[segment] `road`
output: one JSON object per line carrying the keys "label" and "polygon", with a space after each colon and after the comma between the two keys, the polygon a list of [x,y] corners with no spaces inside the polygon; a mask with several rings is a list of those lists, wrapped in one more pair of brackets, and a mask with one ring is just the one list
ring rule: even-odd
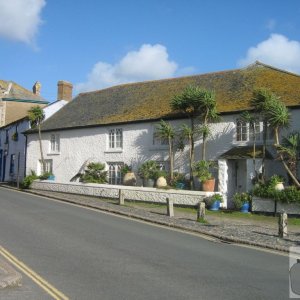
{"label": "road", "polygon": [[0,187],[0,244],[7,250],[70,299],[232,299],[288,299],[288,257],[244,247],[212,241],[197,236],[91,210],[37,196],[6,189]]}

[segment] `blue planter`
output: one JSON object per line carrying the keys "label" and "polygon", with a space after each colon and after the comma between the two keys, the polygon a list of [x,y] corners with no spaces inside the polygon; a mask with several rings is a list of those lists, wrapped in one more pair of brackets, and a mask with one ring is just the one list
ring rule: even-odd
{"label": "blue planter", "polygon": [[185,187],[185,183],[181,182],[177,182],[176,184],[176,188],[179,189],[184,189]]}
{"label": "blue planter", "polygon": [[49,175],[51,176],[48,176],[47,180],[53,180],[54,181],[55,180],[55,176],[53,175]]}
{"label": "blue planter", "polygon": [[220,201],[216,200],[218,201],[213,202],[213,203],[209,208],[209,210],[214,211],[218,211],[220,207]]}
{"label": "blue planter", "polygon": [[244,213],[248,213],[249,212],[250,204],[249,202],[245,202],[242,206],[240,210],[240,211]]}

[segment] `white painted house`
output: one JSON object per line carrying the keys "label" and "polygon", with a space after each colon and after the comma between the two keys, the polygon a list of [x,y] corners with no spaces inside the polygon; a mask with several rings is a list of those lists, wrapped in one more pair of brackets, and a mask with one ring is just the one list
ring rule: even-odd
{"label": "white painted house", "polygon": [[[252,186],[251,179],[254,175],[251,151],[251,135],[248,124],[240,122],[240,113],[249,108],[249,101],[255,88],[266,87],[281,97],[284,102],[290,107],[292,115],[292,126],[291,130],[299,128],[300,80],[300,76],[257,62],[247,68],[178,78],[120,85],[102,90],[79,94],[67,105],[42,124],[43,146],[48,170],[54,172],[56,182],[68,182],[76,180],[76,175],[82,172],[87,163],[92,161],[105,163],[109,174],[109,183],[114,184],[121,183],[120,167],[124,164],[130,164],[136,172],[141,163],[150,159],[158,161],[168,169],[168,146],[161,141],[155,138],[155,127],[162,118],[170,122],[176,127],[185,122],[189,122],[184,115],[172,111],[169,104],[173,96],[182,92],[185,87],[192,84],[215,91],[218,109],[222,117],[221,121],[211,125],[212,135],[209,139],[207,147],[207,159],[218,160],[218,185],[216,189],[220,191],[230,200],[235,191],[245,191],[250,190]],[[34,131],[28,131],[27,136],[27,175],[32,170],[41,173],[41,167],[38,134]],[[175,170],[188,174],[188,146],[184,151],[175,153]],[[270,138],[268,147],[267,176],[281,170],[279,162],[274,162],[274,153],[271,146],[273,142]],[[257,136],[258,143],[257,150],[257,166],[261,165],[262,123],[257,124],[258,131]],[[199,160],[201,156],[200,150],[201,140],[196,140],[195,159]],[[141,184],[140,179],[137,184]]]}
{"label": "white painted house", "polygon": [[[28,117],[23,117],[0,128],[0,181],[15,182],[21,182],[25,176],[26,152],[26,144],[27,142],[26,137],[23,133],[31,128]],[[59,110],[71,100],[72,96],[72,84],[70,87],[70,83],[63,81],[58,81],[58,100],[49,104],[43,108],[46,120]],[[31,106],[37,105],[36,102],[32,102]],[[26,107],[29,111],[30,106]]]}

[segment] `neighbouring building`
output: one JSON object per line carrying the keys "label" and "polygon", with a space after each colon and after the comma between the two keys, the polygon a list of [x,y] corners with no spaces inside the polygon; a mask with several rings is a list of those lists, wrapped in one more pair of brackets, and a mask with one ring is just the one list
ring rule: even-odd
{"label": "neighbouring building", "polygon": [[[76,180],[78,174],[82,173],[87,163],[93,161],[105,163],[109,176],[109,184],[121,184],[120,169],[124,163],[130,164],[136,172],[141,163],[149,159],[158,161],[164,168],[168,169],[168,147],[164,141],[156,138],[156,126],[161,119],[167,120],[177,127],[189,121],[185,116],[171,110],[170,103],[173,96],[182,92],[187,85],[195,85],[215,91],[218,110],[221,114],[220,122],[211,124],[212,134],[209,138],[207,146],[207,159],[218,161],[218,184],[217,189],[225,195],[226,201],[231,199],[234,192],[251,190],[252,184],[251,180],[254,174],[251,151],[252,140],[249,124],[241,121],[240,116],[241,112],[250,108],[249,102],[255,89],[262,87],[267,88],[278,95],[290,109],[292,116],[291,131],[300,128],[300,76],[258,62],[246,68],[177,78],[126,84],[91,92],[81,93],[71,102],[42,124],[43,136],[42,144],[45,154],[48,170],[53,172],[58,182],[68,182]],[[37,131],[32,130],[27,132],[27,173],[33,170],[40,174],[41,166]],[[268,142],[266,170],[267,175],[283,171],[278,162],[274,160],[273,142],[271,136]],[[188,146],[182,151],[178,151],[175,156],[175,170],[187,174],[188,170]],[[257,126],[257,165],[261,166],[262,156],[261,152],[262,138],[262,122],[258,121]],[[195,148],[196,160],[201,158],[201,140],[197,139]]]}
{"label": "neighbouring building", "polygon": [[[19,112],[23,111],[23,117],[13,121],[1,127],[0,128],[0,181],[17,182],[17,181],[21,182],[25,175],[26,151],[26,136],[22,133],[31,128],[29,120],[27,116],[29,109],[33,106],[35,106],[41,102],[31,100],[31,102],[22,102],[23,105]],[[57,101],[51,103],[46,106],[44,104],[49,102],[43,101],[43,109],[45,116],[45,121],[65,105],[72,99],[72,86],[70,83],[63,81],[58,81],[58,94]],[[41,85],[37,82],[33,87],[33,95],[40,95],[40,91]],[[21,102],[14,102],[15,109],[19,109],[17,105]],[[17,114],[13,116],[15,118]],[[64,91],[67,90],[67,93]]]}
{"label": "neighbouring building", "polygon": [[43,107],[48,104],[48,101],[41,97],[40,92],[41,88],[41,84],[38,82],[35,83],[31,91],[27,90],[16,83],[11,81],[0,80],[0,127],[13,122],[26,116],[28,109],[34,105],[39,105]]}

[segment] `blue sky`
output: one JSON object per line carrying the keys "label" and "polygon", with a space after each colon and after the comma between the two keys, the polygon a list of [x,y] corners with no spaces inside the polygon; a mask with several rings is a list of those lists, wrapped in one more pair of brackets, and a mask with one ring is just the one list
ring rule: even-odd
{"label": "blue sky", "polygon": [[249,1],[225,0],[112,0],[108,1],[94,0],[77,1],[71,0],[0,0],[0,78],[4,80],[13,80],[26,88],[31,89],[35,81],[40,81],[42,85],[41,95],[49,101],[56,100],[57,80],[67,80],[74,84],[74,96],[79,92],[99,89],[122,83],[173,77],[219,71],[243,67],[257,60],[300,74],[300,0],[255,0]]}

